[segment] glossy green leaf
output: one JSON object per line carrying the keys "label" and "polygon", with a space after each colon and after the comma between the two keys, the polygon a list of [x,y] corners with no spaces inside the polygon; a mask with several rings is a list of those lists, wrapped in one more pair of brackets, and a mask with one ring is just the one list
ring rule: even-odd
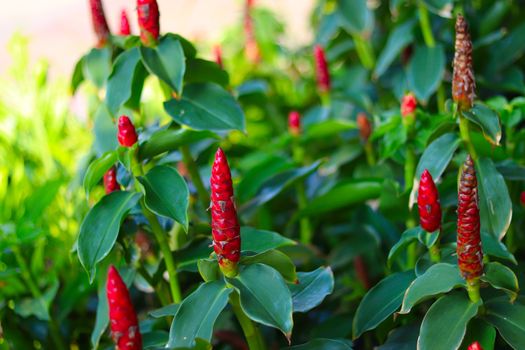
{"label": "glossy green leaf", "polygon": [[302,137],[304,141],[308,141],[313,139],[320,138],[332,137],[342,132],[357,128],[356,122],[345,120],[330,119],[309,126]]}
{"label": "glossy green leaf", "polygon": [[217,63],[205,60],[198,58],[193,58],[186,61],[187,68],[184,78],[186,84],[195,83],[202,83],[211,82],[222,86],[225,88],[229,85],[229,78],[228,74],[225,70],[221,69]]}
{"label": "glossy green leaf", "polygon": [[478,102],[477,101],[470,110],[462,112],[465,117],[469,120],[477,125],[482,129],[484,137],[493,145],[499,145],[501,138],[502,134],[499,116],[496,112],[487,106]]}
{"label": "glossy green leaf", "polygon": [[170,330],[169,342],[166,346],[170,348],[177,347],[190,347],[194,345],[196,338],[200,338],[209,342],[211,340],[214,324],[217,318],[228,302],[228,296],[234,290],[226,287],[224,281],[214,281],[201,284],[198,289],[183,300],[173,320]]}
{"label": "glossy green leaf", "polygon": [[415,277],[412,271],[395,273],[382,280],[367,292],[358,307],[353,322],[353,339],[357,338],[366,331],[376,328],[382,322],[395,312],[401,304],[406,290]]}
{"label": "glossy green leaf", "polygon": [[78,238],[78,253],[80,261],[87,272],[91,283],[95,276],[97,263],[108,255],[116,241],[121,224],[127,214],[137,203],[142,194],[120,191],[116,191],[102,198],[88,213],[81,224],[80,231]]}
{"label": "glossy green leaf", "polygon": [[409,20],[399,25],[390,33],[385,47],[379,56],[375,67],[374,74],[375,77],[380,77],[384,73],[399,54],[407,45],[413,41],[413,34],[412,32],[415,22],[414,20]]}
{"label": "glossy green leaf", "polygon": [[478,185],[479,207],[480,211],[481,229],[493,235],[501,240],[505,235],[511,222],[512,214],[512,204],[505,181],[502,176],[498,172],[491,159],[487,158],[481,158],[476,163],[476,168]]}
{"label": "glossy green leaf", "polygon": [[173,90],[179,94],[182,92],[183,77],[186,69],[185,58],[182,46],[176,38],[170,36],[166,36],[161,39],[159,44],[154,48],[141,46],[139,50],[141,55],[142,61],[149,72],[156,76]]}
{"label": "glossy green leaf", "polygon": [[441,16],[441,17],[450,18],[452,17],[453,4],[453,0],[423,0],[424,4],[425,3],[429,10]]}
{"label": "glossy green leaf", "polygon": [[512,303],[517,297],[519,290],[519,286],[517,277],[511,269],[505,266],[498,262],[490,262],[484,265],[484,274],[480,279],[488,283],[493,287],[505,291],[509,296]]}
{"label": "glossy green leaf", "polygon": [[317,338],[319,339],[314,339],[304,344],[283,348],[283,350],[327,350],[353,350],[353,345],[351,341],[346,339],[327,339]]}
{"label": "glossy green leaf", "polygon": [[250,227],[245,226],[241,228],[241,251],[249,251],[257,253],[261,253],[269,250],[274,249],[285,246],[294,245],[296,244],[296,242],[277,233],[272,231],[262,230],[257,229]]}
{"label": "glossy green leaf", "polygon": [[408,325],[393,329],[388,335],[387,341],[382,345],[377,348],[377,350],[413,350],[417,348],[417,341],[419,330],[419,325]]}
{"label": "glossy green leaf", "polygon": [[373,26],[374,22],[374,16],[372,11],[368,9],[366,0],[356,0],[350,1],[338,0],[339,11],[341,15],[343,26],[349,31],[353,33],[360,33],[371,30]]}
{"label": "glossy green leaf", "polygon": [[272,327],[279,329],[287,336],[291,335],[293,325],[292,312],[292,298],[289,290],[280,274],[272,268],[262,264],[254,264],[242,269],[236,277],[228,280],[238,291],[240,296],[240,303],[243,310],[253,321]]}
{"label": "glossy green leaf", "polygon": [[72,94],[74,94],[80,85],[85,79],[83,71],[84,61],[84,57],[83,57],[78,61],[76,62],[71,79],[70,88]]}
{"label": "glossy green leaf", "polygon": [[444,263],[439,263],[432,266],[412,282],[405,293],[401,309],[399,313],[404,314],[409,313],[414,306],[427,298],[441,293],[445,293],[459,286],[465,286],[465,281],[461,276],[457,265],[455,265]]}
{"label": "glossy green leaf", "polygon": [[258,264],[256,263],[264,264],[273,268],[280,273],[283,278],[288,282],[292,282],[293,283],[297,281],[297,277],[296,268],[292,260],[285,254],[277,250],[272,249],[256,255],[246,256],[241,257],[241,263],[245,265]]}
{"label": "glossy green leaf", "polygon": [[171,316],[175,316],[177,313],[179,309],[181,304],[172,304],[168,305],[152,311],[148,313],[151,317],[155,318],[159,318]]}
{"label": "glossy green leaf", "polygon": [[153,168],[143,177],[139,177],[139,180],[144,187],[145,202],[146,206],[156,214],[173,219],[182,225],[186,232],[188,229],[188,219],[189,191],[186,183],[184,179],[174,168],[168,166],[160,165]]}
{"label": "glossy green leaf", "polygon": [[418,340],[418,349],[423,350],[447,350],[458,349],[465,334],[468,322],[477,314],[481,301],[476,303],[472,303],[465,292],[457,292],[459,293],[448,294],[436,301],[430,308],[423,319]]}
{"label": "glossy green leaf", "polygon": [[99,184],[105,173],[116,163],[117,159],[117,155],[115,151],[110,151],[105,153],[100,157],[92,162],[87,169],[84,177],[83,186],[87,196],[89,197],[89,194],[94,187]]}
{"label": "glossy green leaf", "polygon": [[513,62],[521,57],[525,51],[525,41],[522,39],[525,35],[525,23],[520,23],[519,25],[514,27],[512,31],[503,39],[499,41],[492,47],[490,51],[488,67],[494,70],[500,70],[508,66]]}
{"label": "glossy green leaf", "polygon": [[89,53],[84,56],[83,63],[83,76],[87,79],[91,81],[97,88],[102,88],[106,82],[106,80],[110,73],[111,69],[111,50],[108,48],[97,49],[99,48],[93,48]]}
{"label": "glossy green leaf", "polygon": [[94,121],[94,130],[95,138],[94,142],[93,147],[97,155],[100,156],[107,152],[116,150],[118,146],[117,133],[117,126],[113,121],[111,116],[105,105],[101,104],[98,108],[95,114]]}
{"label": "glossy green leaf", "polygon": [[484,254],[495,257],[507,260],[517,265],[517,261],[513,254],[509,252],[505,244],[501,242],[498,238],[485,231],[481,231],[481,238],[483,250]]}
{"label": "glossy green leaf", "polygon": [[410,88],[415,94],[418,99],[425,101],[436,91],[443,77],[445,65],[445,55],[443,47],[439,44],[434,47],[420,46],[416,47],[415,52],[409,64],[408,69],[407,76]]}
{"label": "glossy green leaf", "polygon": [[197,130],[204,130],[219,131],[236,130],[245,131],[245,118],[242,110],[232,95],[218,85],[211,83],[195,83],[186,86],[183,96],[179,99],[172,99],[164,103],[164,107],[166,111],[176,122],[187,126]]}
{"label": "glossy green leaf", "polygon": [[222,277],[217,259],[207,258],[209,259],[202,259],[198,260],[197,264],[199,273],[205,282],[209,282],[217,280]]}
{"label": "glossy green leaf", "polygon": [[418,226],[407,230],[401,235],[401,237],[399,240],[390,250],[388,256],[388,265],[391,266],[393,262],[405,249],[409,244],[417,240],[422,231],[422,227]]}
{"label": "glossy green leaf", "polygon": [[143,350],[156,350],[163,347],[167,342],[169,338],[169,333],[165,331],[155,330],[151,331],[142,333]]}
{"label": "glossy green leaf", "polygon": [[500,334],[507,343],[517,350],[521,349],[525,349],[525,306],[520,300],[514,303],[510,303],[506,298],[496,298],[485,303],[486,311],[485,320],[497,328]]}
{"label": "glossy green leaf", "polygon": [[299,272],[297,275],[298,279],[298,283],[289,285],[289,288],[292,294],[293,306],[293,312],[307,312],[320,304],[325,298],[325,297],[333,292],[334,284],[334,278],[333,273],[330,267],[320,267],[315,270],[310,272]]}
{"label": "glossy green leaf", "polygon": [[483,350],[494,350],[494,348],[496,337],[496,329],[485,321],[479,318],[473,318],[468,324],[466,333],[462,343],[461,350],[468,350],[468,346],[472,344],[473,342],[478,341],[482,347]]}

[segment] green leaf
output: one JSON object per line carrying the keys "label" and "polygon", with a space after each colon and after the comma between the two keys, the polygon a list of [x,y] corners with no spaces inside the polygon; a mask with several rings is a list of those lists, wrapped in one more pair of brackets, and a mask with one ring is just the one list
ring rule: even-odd
{"label": "green leaf", "polygon": [[312,139],[321,138],[331,137],[342,132],[358,128],[355,122],[346,120],[330,119],[312,125],[308,127],[308,128],[302,137],[303,142],[311,141]]}
{"label": "green leaf", "polygon": [[495,288],[505,291],[509,296],[512,303],[517,297],[519,290],[518,280],[516,276],[512,270],[498,262],[490,262],[484,265],[484,274],[481,278],[481,280],[487,282]]}
{"label": "green leaf", "polygon": [[484,318],[487,321],[498,329],[499,333],[507,343],[517,350],[520,349],[525,349],[525,306],[519,301],[513,304],[502,298],[495,299],[485,303],[486,311]]}
{"label": "green leaf", "polygon": [[483,320],[478,318],[474,318],[468,323],[466,334],[463,340],[462,345],[460,349],[464,350],[468,350],[468,346],[472,344],[473,342],[478,341],[481,345],[483,350],[494,350],[495,341],[496,337],[496,329]]}
{"label": "green leaf", "polygon": [[184,79],[186,84],[195,83],[204,83],[209,82],[214,83],[220,85],[225,88],[228,87],[229,82],[229,78],[228,74],[225,70],[221,69],[217,63],[197,58],[196,58],[186,60],[187,67],[186,72]]}
{"label": "green leaf", "polygon": [[500,142],[502,134],[499,116],[496,112],[487,106],[481,103],[476,102],[470,110],[462,112],[465,117],[469,120],[477,125],[482,129],[484,137],[492,144],[498,146]]}
{"label": "green leaf", "polygon": [[412,270],[407,272],[395,273],[382,280],[367,292],[358,307],[353,322],[353,339],[357,338],[366,331],[376,327],[398,309],[402,302],[404,294],[408,286],[416,278]]}
{"label": "green leaf", "polygon": [[481,231],[481,238],[483,250],[484,254],[495,257],[507,260],[514,263],[516,265],[518,264],[516,259],[513,254],[509,252],[506,246],[496,237],[485,231]]}
{"label": "green leaf", "polygon": [[91,283],[95,276],[97,263],[108,255],[116,241],[121,224],[127,214],[136,204],[142,194],[123,191],[117,191],[103,197],[88,213],[81,224],[78,240],[78,253],[80,261],[87,272]]}
{"label": "green leaf", "polygon": [[173,321],[170,330],[169,342],[166,346],[170,348],[177,347],[190,347],[195,345],[195,339],[200,338],[210,342],[214,324],[217,318],[228,302],[228,296],[233,290],[227,287],[223,281],[214,281],[201,284],[199,288],[182,301]]}
{"label": "green leaf", "polygon": [[146,77],[146,71],[143,65],[140,61],[140,55],[139,48],[136,47],[124,52],[118,56],[114,63],[111,74],[108,79],[106,95],[106,104],[111,114],[115,115],[123,105],[129,102],[133,107],[137,107],[139,102],[145,77]]}
{"label": "green leaf", "polygon": [[293,325],[292,312],[292,299],[291,294],[280,274],[272,268],[262,264],[254,264],[242,269],[236,277],[227,281],[238,290],[240,297],[240,303],[243,310],[249,318],[256,322],[279,329],[288,337],[291,333]]}
{"label": "green leaf", "polygon": [[39,221],[47,208],[50,206],[56,197],[62,185],[66,184],[65,180],[60,178],[50,179],[38,187],[34,187],[31,194],[23,201],[24,212],[22,220],[27,220],[33,224]]}
{"label": "green leaf", "polygon": [[377,348],[377,350],[412,350],[416,349],[417,345],[417,339],[419,331],[419,325],[408,325],[393,329],[388,335],[387,341],[382,345]]}
{"label": "green leaf", "polygon": [[117,159],[117,155],[115,151],[110,151],[105,153],[100,157],[92,162],[87,169],[84,177],[83,186],[87,196],[89,199],[89,194],[94,187],[99,184],[105,173],[116,163]]}
{"label": "green leaf", "polygon": [[525,41],[522,39],[525,35],[525,23],[520,23],[519,25],[514,27],[512,31],[501,40],[491,47],[489,58],[487,66],[494,70],[500,70],[511,64],[511,63],[520,58],[525,50]]}
{"label": "green leaf", "polygon": [[293,312],[306,312],[317,306],[323,301],[325,297],[333,292],[334,284],[334,278],[333,273],[330,267],[320,267],[315,270],[310,272],[299,272],[297,275],[298,279],[298,283],[289,285],[289,288],[292,294],[293,306]]}
{"label": "green leaf", "polygon": [[139,50],[143,62],[149,72],[156,76],[173,90],[179,94],[182,94],[183,78],[186,69],[184,52],[179,40],[170,36],[166,36],[161,39],[159,44],[154,48],[152,48],[141,46]]}
{"label": "green leaf", "polygon": [[146,332],[142,334],[142,338],[143,346],[144,350],[153,349],[158,349],[163,347],[167,342],[169,338],[169,333],[165,331],[154,330],[152,331]]}
{"label": "green leaf", "polygon": [[480,216],[481,222],[481,230],[488,232],[501,240],[505,235],[510,225],[512,216],[512,204],[505,181],[502,176],[498,172],[491,159],[487,158],[481,158],[476,163],[477,174]]}
{"label": "green leaf", "polygon": [[445,55],[443,47],[440,45],[436,45],[435,47],[417,46],[414,54],[408,66],[407,76],[410,88],[415,94],[418,99],[425,101],[436,91],[442,79],[445,66]]}
{"label": "green leaf", "polygon": [[374,16],[371,10],[367,6],[367,0],[351,0],[353,1],[338,0],[339,11],[341,16],[343,25],[349,32],[354,33],[361,33],[372,30],[374,22]]}
{"label": "green leaf", "polygon": [[399,240],[390,250],[388,256],[388,266],[391,266],[393,261],[402,253],[409,244],[417,240],[419,236],[423,231],[421,227],[418,226],[413,228],[405,230],[401,236]]}
{"label": "green leaf", "polygon": [[181,224],[187,233],[188,227],[188,219],[189,191],[186,183],[184,179],[174,168],[168,166],[160,165],[153,168],[143,177],[138,178],[141,183],[144,187],[145,205],[152,211],[158,215],[171,218]]}
{"label": "green leaf", "polygon": [[283,350],[344,350],[352,350],[353,348],[352,342],[346,339],[329,339],[317,338],[319,339],[314,339],[307,343],[290,347],[283,348]]}
{"label": "green leaf", "polygon": [[95,138],[94,142],[93,147],[97,155],[101,155],[106,152],[113,151],[118,148],[117,133],[117,127],[108,111],[106,106],[102,103],[98,108],[95,114],[94,121],[94,130]]}
{"label": "green leaf", "polygon": [[285,246],[294,245],[296,244],[296,242],[277,233],[272,231],[262,230],[257,229],[250,227],[245,226],[241,228],[241,243],[242,251],[249,251],[257,253],[262,253],[269,250]]}
{"label": "green leaf", "polygon": [[318,197],[311,199],[306,206],[300,213],[302,216],[311,215],[317,215],[349,206],[362,203],[368,200],[380,197],[382,186],[382,182],[378,180],[368,179],[342,179],[331,189]]}
{"label": "green leaf", "polygon": [[196,130],[204,130],[219,131],[236,130],[245,131],[245,120],[244,113],[232,95],[218,85],[211,83],[196,83],[186,85],[184,93],[180,99],[172,99],[164,103],[164,107],[167,113],[178,123],[187,126]]}
{"label": "green leaf", "polygon": [[84,80],[85,79],[83,71],[84,61],[84,57],[83,57],[78,61],[76,62],[72,76],[70,86],[71,93],[74,94],[80,85]]}
{"label": "green leaf", "polygon": [[201,259],[197,261],[198,270],[201,276],[205,282],[209,282],[217,280],[221,277],[221,275],[217,259],[213,259],[209,258],[210,259]]}
{"label": "green leaf", "polygon": [[154,318],[159,318],[171,316],[175,316],[177,313],[179,309],[181,304],[172,304],[168,305],[152,311],[148,313],[148,315]]}
{"label": "green leaf", "polygon": [[374,72],[374,77],[380,77],[384,73],[399,54],[408,44],[412,42],[414,37],[412,32],[415,22],[414,20],[409,20],[399,25],[390,33],[385,47],[379,56],[377,62]]}
{"label": "green leaf", "polygon": [[241,257],[241,263],[245,265],[250,265],[259,263],[264,264],[273,268],[281,274],[281,275],[286,281],[294,283],[297,281],[297,277],[296,268],[292,260],[285,254],[277,250],[273,249],[255,255],[249,256],[245,256]]}
{"label": "green leaf", "polygon": [[453,3],[452,0],[423,0],[423,1],[427,6],[429,10],[441,16],[442,17],[449,18],[453,17],[452,16]]}
{"label": "green leaf", "polygon": [[448,294],[436,301],[430,308],[423,319],[418,340],[418,349],[423,350],[445,350],[458,349],[465,334],[467,323],[477,314],[481,301],[473,304],[464,292]]}
{"label": "green leaf", "polygon": [[93,48],[89,53],[84,56],[83,63],[83,76],[92,82],[96,87],[101,88],[105,85],[106,80],[110,73],[111,67],[111,50],[108,48],[96,49],[98,48]]}
{"label": "green leaf", "polygon": [[427,298],[441,293],[445,293],[459,286],[465,286],[465,281],[461,276],[457,265],[455,265],[444,263],[439,263],[432,266],[412,282],[405,293],[402,306],[400,312],[398,313],[405,314],[409,313],[414,306]]}

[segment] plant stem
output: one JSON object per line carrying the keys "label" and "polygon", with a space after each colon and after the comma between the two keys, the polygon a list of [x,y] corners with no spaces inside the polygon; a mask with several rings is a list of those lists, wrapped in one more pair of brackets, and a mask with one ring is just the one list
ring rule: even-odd
{"label": "plant stem", "polygon": [[355,47],[360,60],[362,64],[366,69],[370,70],[374,68],[375,63],[375,59],[372,48],[370,45],[370,41],[363,38],[361,35],[356,34],[352,36],[354,41]]}
{"label": "plant stem", "polygon": [[469,128],[469,121],[462,115],[461,111],[458,111],[460,123],[459,122],[461,139],[462,139],[465,145],[473,160],[476,161],[478,158],[477,153],[474,147],[470,137]]}
{"label": "plant stem", "polygon": [[418,5],[419,19],[423,36],[426,44],[429,47],[435,47],[435,40],[432,31],[430,23],[429,15],[428,10],[422,0],[418,0]]}
{"label": "plant stem", "polygon": [[479,278],[473,278],[475,279],[467,280],[467,289],[470,300],[474,303],[476,303],[481,299],[479,290],[480,284]]}
{"label": "plant stem", "polygon": [[[300,218],[300,239],[301,243],[306,245],[310,244],[312,239],[313,233],[312,226],[310,220],[308,216],[303,216],[305,217]],[[299,165],[304,165],[304,149],[300,143],[297,137],[294,136],[292,149],[294,161]],[[304,183],[303,181],[299,181],[296,185],[297,198],[298,206],[299,212],[306,207],[308,200],[306,194]]]}
{"label": "plant stem", "polygon": [[[430,260],[433,262],[440,262],[441,258],[440,243],[441,236],[440,238],[439,235],[434,245],[429,248],[429,252]],[[435,234],[441,235],[441,228],[438,233]]]}
{"label": "plant stem", "polygon": [[238,293],[235,291],[230,294],[229,301],[233,311],[240,324],[244,334],[250,350],[262,350],[266,349],[262,336],[258,327],[244,312],[241,307]]}
{"label": "plant stem", "polygon": [[412,188],[415,174],[415,154],[413,145],[412,145],[410,140],[406,140],[409,141],[409,142],[407,146],[406,155],[406,159],[404,168],[405,190],[405,191],[409,191]]}
{"label": "plant stem", "polygon": [[169,305],[170,304],[169,295],[165,294],[161,293],[164,291],[168,292],[167,291],[166,289],[159,289],[162,287],[160,283],[157,287],[155,284],[153,279],[146,269],[144,267],[142,264],[138,264],[137,268],[137,272],[155,289],[158,298],[162,305],[163,306]]}
{"label": "plant stem", "polygon": [[438,112],[442,114],[445,113],[445,100],[446,100],[444,87],[441,83],[437,91],[437,102]]}
{"label": "plant stem", "polygon": [[372,145],[370,141],[371,140],[367,140],[365,144],[364,143],[364,148],[367,160],[368,165],[371,166],[375,165],[376,163],[376,161]]}
{"label": "plant stem", "polygon": [[198,198],[205,211],[209,207],[209,203],[210,197],[208,192],[205,187],[201,177],[199,173],[197,165],[192,156],[189,147],[186,145],[179,147],[183,157],[183,161],[190,175],[192,181],[197,191]]}

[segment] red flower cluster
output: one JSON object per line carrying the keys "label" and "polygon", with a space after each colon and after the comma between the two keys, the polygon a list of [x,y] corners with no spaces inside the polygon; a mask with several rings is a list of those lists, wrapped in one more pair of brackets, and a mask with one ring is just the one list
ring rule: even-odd
{"label": "red flower cluster", "polygon": [[372,127],[370,122],[365,113],[362,112],[357,115],[357,125],[359,129],[360,136],[363,141],[366,142],[370,136],[372,132]]}
{"label": "red flower cluster", "polygon": [[431,175],[426,168],[421,175],[417,199],[420,218],[420,226],[428,232],[433,232],[439,229],[441,225],[442,214],[439,199],[439,194]]}
{"label": "red flower cluster", "polygon": [[474,342],[470,345],[469,346],[467,350],[483,350],[483,349],[479,342],[477,341]]}
{"label": "red flower cluster", "polygon": [[110,31],[106,20],[103,8],[102,1],[100,0],[90,0],[90,7],[93,26],[95,33],[97,37],[97,47],[100,48],[104,46],[107,42],[110,35]]}
{"label": "red flower cluster", "polygon": [[140,31],[140,35],[142,43],[147,46],[156,46],[159,36],[160,29],[159,20],[159,12],[158,5],[156,0],[137,0],[137,12]]}
{"label": "red flower cluster", "polygon": [[240,234],[240,229],[233,197],[233,188],[230,170],[227,159],[222,149],[220,147],[216,153],[212,169],[210,181],[211,193],[211,207],[213,246],[214,250],[217,255],[220,267],[225,276],[232,277],[237,274],[237,264],[240,258],[241,243]]}
{"label": "red flower cluster", "polygon": [[329,72],[324,50],[320,45],[315,45],[314,50],[314,56],[316,72],[317,82],[318,89],[320,93],[326,93],[330,91],[331,83],[330,78],[330,74]]}
{"label": "red flower cluster", "polygon": [[524,205],[525,207],[525,191],[522,191],[520,195],[520,201],[523,207]]}
{"label": "red flower cluster", "polygon": [[295,111],[291,111],[288,116],[288,129],[290,133],[291,134],[295,136],[300,135],[301,131],[301,116],[299,112]]}
{"label": "red flower cluster", "polygon": [[126,10],[124,9],[122,9],[121,13],[120,28],[119,35],[126,36],[131,34],[130,26],[129,21]]}
{"label": "red flower cluster", "polygon": [[142,340],[139,328],[137,316],[133,307],[129,293],[127,288],[117,270],[114,266],[110,266],[108,273],[106,290],[109,308],[109,314],[111,333],[118,350],[142,350]]}
{"label": "red flower cluster", "polygon": [[401,115],[404,117],[410,116],[414,114],[417,106],[417,101],[414,95],[410,93],[403,96],[401,103]]}
{"label": "red flower cluster", "polygon": [[468,24],[462,15],[457,16],[455,28],[456,32],[455,47],[455,54],[453,64],[453,72],[452,91],[453,99],[458,105],[460,109],[468,110],[472,107],[475,94],[476,85],[473,71],[472,56],[472,43],[468,28]]}
{"label": "red flower cluster", "polygon": [[117,181],[117,171],[115,166],[113,166],[103,175],[103,180],[105,192],[107,194],[120,190],[120,186]]}
{"label": "red flower cluster", "polygon": [[137,142],[138,138],[135,128],[133,124],[130,119],[126,116],[120,116],[118,123],[118,132],[117,137],[120,144],[125,147],[131,147]]}

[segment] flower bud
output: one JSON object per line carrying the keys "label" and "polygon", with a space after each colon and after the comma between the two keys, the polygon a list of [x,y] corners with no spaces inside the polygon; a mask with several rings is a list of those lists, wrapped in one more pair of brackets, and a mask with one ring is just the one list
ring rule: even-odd
{"label": "flower bud", "polygon": [[520,195],[520,201],[522,206],[525,206],[525,191],[522,191]]}
{"label": "flower bud", "polygon": [[316,72],[317,82],[318,89],[320,93],[326,93],[330,91],[331,82],[330,81],[330,76],[324,50],[320,45],[315,45],[314,50],[314,56]]}
{"label": "flower bud", "polygon": [[357,126],[358,126],[361,139],[365,142],[367,142],[372,132],[372,129],[371,124],[365,113],[361,112],[357,115]]}
{"label": "flower bud", "polygon": [[120,190],[120,186],[117,181],[117,170],[115,166],[112,166],[111,168],[107,170],[103,177],[103,180],[105,192],[107,194]]}
{"label": "flower bud", "polygon": [[110,31],[106,20],[102,3],[102,0],[90,0],[90,7],[93,27],[97,38],[97,47],[100,48],[106,44],[108,39],[110,35]]}
{"label": "flower bud", "polygon": [[483,349],[481,345],[478,341],[473,342],[471,345],[470,344],[467,350],[483,350]]}
{"label": "flower bud", "polygon": [[420,179],[417,202],[418,202],[418,207],[420,218],[420,224],[422,228],[431,233],[439,229],[441,225],[442,214],[439,199],[439,194],[431,175],[426,168],[422,174]]}
{"label": "flower bud", "polygon": [[300,135],[301,131],[301,116],[299,112],[295,111],[291,111],[288,116],[288,129],[291,135],[297,136]]}
{"label": "flower bud", "polygon": [[156,0],[137,0],[137,10],[138,20],[140,31],[140,35],[142,43],[147,46],[155,46],[158,41],[160,29],[159,20],[159,12],[158,5]]}
{"label": "flower bud", "polygon": [[215,45],[213,48],[213,52],[215,57],[215,61],[219,66],[221,69],[225,67],[223,67],[222,54],[222,50],[220,45]]}
{"label": "flower bud", "polygon": [[124,9],[121,10],[120,28],[119,35],[126,36],[130,35],[131,33],[129,21],[126,10]]}
{"label": "flower bud", "polygon": [[137,142],[138,138],[135,128],[133,124],[127,116],[120,116],[118,123],[118,132],[117,137],[119,142],[121,146],[127,147],[131,147]]}
{"label": "flower bud", "polygon": [[472,107],[475,96],[475,91],[476,85],[473,71],[472,56],[472,44],[468,28],[468,24],[462,15],[457,16],[455,28],[456,32],[455,45],[455,54],[453,64],[453,70],[452,93],[453,99],[461,110],[467,110]]}
{"label": "flower bud", "polygon": [[401,114],[403,117],[412,116],[414,115],[417,105],[417,101],[415,97],[412,93],[411,93],[404,95],[401,102]]}

